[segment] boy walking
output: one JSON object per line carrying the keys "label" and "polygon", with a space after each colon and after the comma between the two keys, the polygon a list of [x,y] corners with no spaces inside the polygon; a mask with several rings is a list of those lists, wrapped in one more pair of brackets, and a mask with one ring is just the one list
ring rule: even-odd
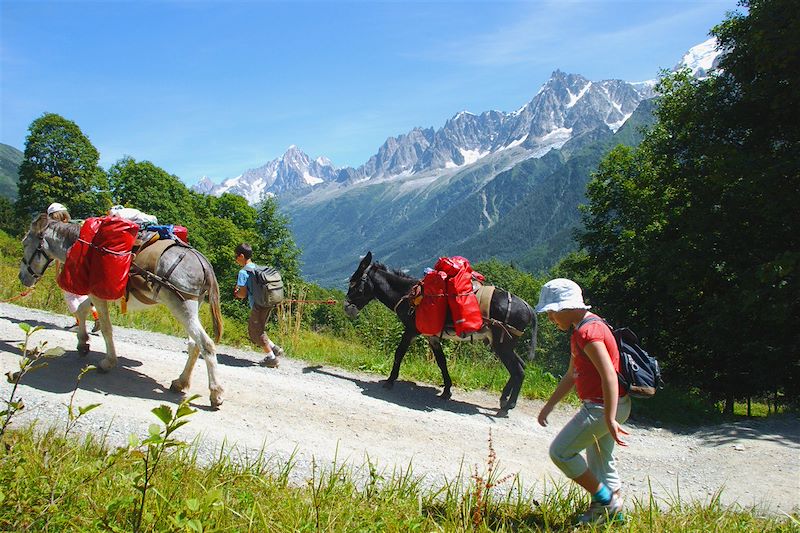
{"label": "boy walking", "polygon": [[265,325],[274,307],[263,307],[254,304],[252,293],[252,282],[249,272],[257,266],[252,261],[252,249],[250,245],[243,243],[236,247],[235,252],[237,264],[242,267],[238,272],[237,283],[234,289],[234,297],[238,299],[248,298],[251,311],[248,321],[248,333],[250,341],[257,345],[262,347],[266,355],[260,364],[269,368],[276,368],[279,364],[278,357],[283,355],[283,350],[269,339],[265,331]]}
{"label": "boy walking", "polygon": [[[549,319],[562,331],[572,330],[570,339],[571,353],[569,368],[538,416],[539,425],[546,426],[548,414],[574,387],[582,403],[580,410],[564,427],[551,444],[549,452],[552,460],[561,471],[591,494],[591,506],[579,519],[579,523],[595,523],[623,519],[622,512],[623,503],[620,494],[621,484],[613,456],[614,445],[627,446],[621,437],[629,433],[619,425],[628,419],[631,408],[630,398],[618,386],[619,352],[613,334],[602,320],[586,320],[599,317],[587,310],[591,307],[584,304],[581,288],[571,280],[560,278],[549,281],[542,287],[536,311],[547,313]],[[580,454],[586,450],[586,459]]]}

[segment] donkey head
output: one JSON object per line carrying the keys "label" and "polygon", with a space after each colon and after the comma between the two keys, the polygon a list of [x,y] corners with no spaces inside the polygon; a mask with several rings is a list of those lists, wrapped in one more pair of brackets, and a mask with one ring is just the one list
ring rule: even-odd
{"label": "donkey head", "polygon": [[29,230],[23,238],[23,257],[20,265],[18,277],[22,284],[29,287],[35,284],[42,276],[47,268],[54,259],[48,248],[48,244],[44,236],[44,232],[48,228],[49,222],[47,215],[43,213],[33,220]]}
{"label": "donkey head", "polygon": [[348,291],[344,303],[344,310],[348,317],[355,318],[359,311],[365,306],[374,298],[373,287],[373,283],[369,276],[372,264],[372,255],[369,251],[361,261],[355,272],[350,278]]}

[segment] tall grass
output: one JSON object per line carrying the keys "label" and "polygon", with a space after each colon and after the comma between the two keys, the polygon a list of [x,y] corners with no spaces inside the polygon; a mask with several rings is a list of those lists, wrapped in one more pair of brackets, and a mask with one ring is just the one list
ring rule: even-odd
{"label": "tall grass", "polygon": [[[486,484],[489,468],[497,468],[496,458],[488,457],[482,472],[467,479],[458,478],[434,486],[410,469],[387,471],[369,462],[360,467],[345,465],[313,466],[304,483],[290,484],[295,465],[290,461],[281,462],[264,455],[234,459],[236,450],[220,453],[211,464],[199,465],[197,447],[183,447],[165,455],[150,479],[152,494],[141,514],[138,505],[142,495],[135,484],[143,465],[141,456],[122,449],[113,451],[101,438],[66,439],[55,430],[36,431],[31,427],[8,435],[0,452],[0,531],[132,531],[139,522],[141,531],[327,531],[336,532],[369,531],[476,531],[481,532],[572,531],[574,518],[589,502],[573,484],[545,487],[543,498],[524,492],[518,478],[507,479],[504,492]],[[623,530],[637,532],[688,531],[753,532],[797,532],[798,517],[765,516],[756,509],[725,508],[716,499],[706,504],[657,502],[653,497],[632,504],[624,527],[582,527],[583,531]]]}

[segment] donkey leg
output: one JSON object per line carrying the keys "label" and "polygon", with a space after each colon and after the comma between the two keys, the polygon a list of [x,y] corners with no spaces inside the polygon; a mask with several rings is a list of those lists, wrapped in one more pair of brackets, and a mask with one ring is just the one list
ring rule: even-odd
{"label": "donkey leg", "polygon": [[[224,390],[217,378],[217,362],[215,345],[202,326],[198,316],[199,302],[192,300],[181,301],[176,297],[170,299],[165,302],[174,315],[184,326],[190,339],[196,344],[198,354],[201,354],[206,364],[208,375],[211,407],[217,408],[223,403]],[[185,378],[187,387],[196,357],[190,351],[189,358],[182,374],[176,381],[180,381]]]}
{"label": "donkey leg", "polygon": [[86,356],[89,351],[89,335],[86,326],[86,319],[88,312],[92,305],[91,299],[87,297],[78,307],[76,311],[75,316],[78,322],[77,335],[78,342],[77,346],[77,350],[80,356]]}
{"label": "donkey leg", "polygon": [[444,388],[439,397],[444,400],[449,400],[452,396],[451,392],[452,382],[448,369],[446,358],[441,345],[439,338],[435,337],[428,337],[428,342],[434,354],[436,362],[442,374]]}
{"label": "donkey leg", "polygon": [[200,346],[190,338],[188,342],[188,357],[183,371],[179,377],[171,382],[170,390],[174,392],[181,392],[190,386],[192,372],[200,353]]}
{"label": "donkey leg", "polygon": [[101,329],[106,347],[106,356],[99,362],[99,371],[109,371],[117,365],[117,356],[113,340],[113,335],[108,306],[108,302],[105,300],[92,298],[92,301],[98,313]]}
{"label": "donkey leg", "polygon": [[512,409],[516,406],[517,401],[524,378],[524,368],[520,360],[513,350],[516,339],[509,339],[507,335],[505,337],[497,336],[495,343],[494,350],[508,371],[510,375],[509,379],[503,389],[500,400],[500,409],[504,411]]}
{"label": "donkey leg", "polygon": [[399,368],[411,342],[417,333],[409,328],[407,328],[402,335],[401,340],[396,349],[393,366],[389,376],[382,386],[385,388],[391,389],[399,374]]}

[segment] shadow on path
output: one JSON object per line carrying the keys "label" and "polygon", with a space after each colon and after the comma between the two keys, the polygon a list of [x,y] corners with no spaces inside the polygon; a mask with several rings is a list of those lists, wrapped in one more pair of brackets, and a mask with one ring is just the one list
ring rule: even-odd
{"label": "shadow on path", "polygon": [[241,358],[226,352],[217,350],[217,357],[218,363],[226,366],[237,367],[258,367],[258,361],[249,360],[251,359]]}
{"label": "shadow on path", "polygon": [[[88,373],[81,379],[79,389],[124,397],[134,397],[170,403],[179,404],[183,398],[182,394],[170,392],[168,384],[164,386],[152,378],[134,369],[142,365],[141,362],[124,357],[118,357],[117,366],[108,373],[93,371]],[[58,394],[65,394],[74,390],[80,372],[87,365],[97,365],[105,353],[100,352],[91,352],[85,357],[79,356],[76,350],[72,350],[57,358],[47,360],[47,366],[22,376],[21,384],[43,391]],[[16,355],[20,354],[19,348],[0,341],[0,350]]]}
{"label": "shadow on path", "polygon": [[[43,321],[32,319],[20,319],[9,316],[0,316],[0,318],[16,324],[26,323],[33,327],[39,326],[45,329],[61,331],[67,331],[65,328],[52,321]],[[24,332],[20,329],[20,334],[24,337]]]}
{"label": "shadow on path", "polygon": [[444,400],[438,396],[439,392],[438,388],[407,381],[396,381],[392,389],[383,387],[384,381],[369,381],[338,373],[334,370],[324,369],[322,365],[304,366],[302,373],[316,373],[352,382],[360,388],[363,395],[398,405],[409,409],[428,412],[440,410],[467,415],[482,415],[492,419],[506,417],[506,413],[454,399]]}

